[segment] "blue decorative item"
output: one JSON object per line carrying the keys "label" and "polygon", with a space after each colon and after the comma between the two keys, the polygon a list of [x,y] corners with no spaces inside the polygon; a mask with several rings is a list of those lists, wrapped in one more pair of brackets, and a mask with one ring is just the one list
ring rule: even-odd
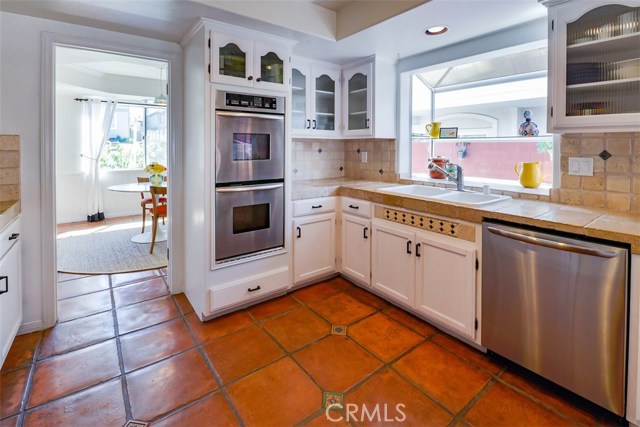
{"label": "blue decorative item", "polygon": [[531,120],[531,111],[525,109],[524,114],[525,121],[520,124],[518,134],[521,136],[538,136],[539,132],[537,124]]}

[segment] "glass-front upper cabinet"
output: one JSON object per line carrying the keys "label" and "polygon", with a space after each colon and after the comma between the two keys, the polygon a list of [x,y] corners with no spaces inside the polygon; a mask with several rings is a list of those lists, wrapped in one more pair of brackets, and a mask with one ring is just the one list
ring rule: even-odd
{"label": "glass-front upper cabinet", "polygon": [[372,118],[373,114],[372,103],[372,86],[373,64],[370,62],[345,70],[344,73],[344,86],[345,112],[343,118],[345,125],[344,133],[348,136],[367,136],[373,134],[372,126]]}
{"label": "glass-front upper cabinet", "polygon": [[315,61],[298,58],[294,58],[292,64],[292,132],[293,136],[326,137],[339,137],[339,117],[340,71],[339,67]]}
{"label": "glass-front upper cabinet", "polygon": [[620,0],[617,5],[607,1],[580,2],[576,0],[556,5],[551,2],[549,13],[550,20],[549,45],[549,131],[615,131],[638,130],[640,126],[640,9],[637,1]]}
{"label": "glass-front upper cabinet", "polygon": [[237,85],[283,91],[289,89],[289,54],[290,48],[286,46],[281,46],[245,39],[230,35],[214,32],[212,36],[211,55],[211,81],[216,82],[227,83]]}

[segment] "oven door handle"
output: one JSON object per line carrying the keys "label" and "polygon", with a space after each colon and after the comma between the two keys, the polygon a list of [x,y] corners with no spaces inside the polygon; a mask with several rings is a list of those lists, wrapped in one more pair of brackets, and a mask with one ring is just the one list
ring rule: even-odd
{"label": "oven door handle", "polygon": [[277,189],[283,187],[283,183],[276,184],[252,185],[216,188],[216,192],[223,193],[233,193],[240,192],[257,191]]}
{"label": "oven door handle", "polygon": [[248,113],[242,112],[220,111],[216,111],[216,116],[240,117],[251,118],[267,119],[276,120],[284,120],[284,115],[280,114],[268,114]]}

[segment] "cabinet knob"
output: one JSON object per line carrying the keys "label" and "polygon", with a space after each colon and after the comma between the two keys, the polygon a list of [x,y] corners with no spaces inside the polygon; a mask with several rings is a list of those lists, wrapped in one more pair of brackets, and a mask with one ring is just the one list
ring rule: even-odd
{"label": "cabinet knob", "polygon": [[261,82],[262,80],[259,76],[257,79],[256,77],[256,82]]}
{"label": "cabinet knob", "polygon": [[0,290],[0,294],[7,293],[8,291],[8,284],[9,286],[8,276],[0,276],[0,282],[4,281],[5,286],[4,289],[5,290]]}
{"label": "cabinet knob", "polygon": [[311,120],[309,119],[307,119],[307,125],[306,129],[310,129],[311,125]]}
{"label": "cabinet knob", "polygon": [[250,81],[253,80],[253,76],[248,76],[247,79],[248,80]]}
{"label": "cabinet knob", "polygon": [[253,292],[261,290],[261,287],[259,285],[254,288],[248,288],[247,291],[249,292]]}
{"label": "cabinet knob", "polygon": [[20,234],[18,233],[12,233],[8,238],[8,240],[14,240],[18,238]]}

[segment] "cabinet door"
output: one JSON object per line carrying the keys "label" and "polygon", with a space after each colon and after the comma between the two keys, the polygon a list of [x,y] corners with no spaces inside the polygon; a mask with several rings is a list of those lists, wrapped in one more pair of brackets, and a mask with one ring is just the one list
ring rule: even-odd
{"label": "cabinet door", "polygon": [[253,74],[253,42],[249,40],[245,40],[218,33],[214,33],[212,38],[211,59],[212,68],[211,73],[211,77],[212,81],[232,84],[237,85],[252,86],[254,77]]}
{"label": "cabinet door", "polygon": [[636,130],[640,121],[640,25],[640,7],[633,7],[637,2],[619,1],[620,4],[606,4],[602,2],[585,2],[586,8],[578,1],[552,7],[551,19],[549,55],[550,62],[551,96],[549,108],[550,122],[549,131],[560,129],[574,129],[578,131],[593,128],[608,130]]}
{"label": "cabinet door", "polygon": [[370,286],[371,257],[370,220],[349,215],[343,215],[342,224],[341,242],[342,254],[342,273],[358,282]]}
{"label": "cabinet door", "polygon": [[292,116],[291,120],[292,126],[292,133],[296,135],[308,133],[311,128],[311,114],[309,105],[311,81],[310,73],[311,69],[309,64],[296,62],[292,64]]}
{"label": "cabinet door", "polygon": [[299,283],[327,275],[331,273],[335,272],[335,213],[316,215],[294,219],[293,223],[294,227],[293,233],[294,245],[294,283]]}
{"label": "cabinet door", "polygon": [[416,296],[415,309],[435,321],[471,339],[475,339],[476,299],[476,252],[473,243],[449,237],[417,233],[416,264]]}
{"label": "cabinet door", "polygon": [[344,128],[345,134],[352,136],[362,135],[367,136],[373,134],[372,88],[373,66],[372,62],[345,71],[344,86],[343,92],[346,106],[343,118]]}
{"label": "cabinet door", "polygon": [[288,90],[289,86],[289,70],[290,66],[288,49],[279,48],[260,43],[255,43],[254,48],[254,59],[255,69],[253,73],[255,80],[254,86],[272,90]]}
{"label": "cabinet door", "polygon": [[338,129],[337,122],[339,111],[338,97],[339,91],[339,71],[335,70],[312,69],[314,75],[312,84],[313,90],[313,112],[311,128],[317,136],[329,136],[337,133]]}
{"label": "cabinet door", "polygon": [[413,307],[414,295],[414,257],[413,253],[415,241],[415,233],[396,226],[383,224],[374,220],[372,226],[372,250],[371,255],[372,277],[372,287],[378,290],[394,300],[407,306]]}
{"label": "cabinet door", "polygon": [[19,240],[5,255],[0,262],[0,304],[0,365],[3,363],[18,330],[22,322],[22,308],[20,262],[20,256],[21,244]]}

